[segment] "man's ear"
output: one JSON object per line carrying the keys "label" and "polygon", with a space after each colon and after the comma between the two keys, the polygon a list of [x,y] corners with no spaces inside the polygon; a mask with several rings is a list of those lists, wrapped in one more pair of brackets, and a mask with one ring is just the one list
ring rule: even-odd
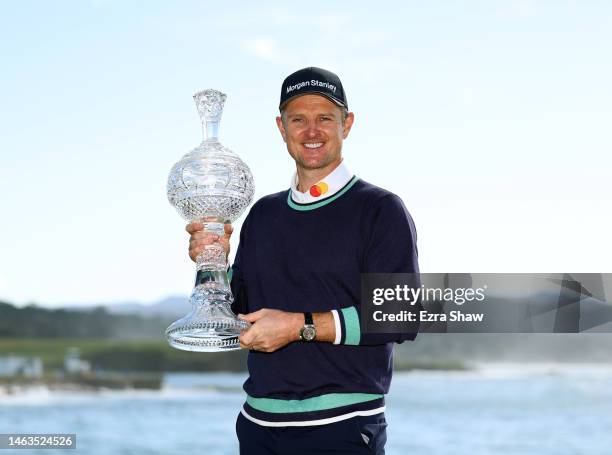
{"label": "man's ear", "polygon": [[287,142],[286,137],[286,133],[282,120],[283,119],[279,116],[277,116],[276,119],[277,126],[282,136],[283,140],[285,143]]}
{"label": "man's ear", "polygon": [[351,129],[354,122],[354,114],[353,112],[349,112],[345,120],[343,127],[343,139],[346,139]]}

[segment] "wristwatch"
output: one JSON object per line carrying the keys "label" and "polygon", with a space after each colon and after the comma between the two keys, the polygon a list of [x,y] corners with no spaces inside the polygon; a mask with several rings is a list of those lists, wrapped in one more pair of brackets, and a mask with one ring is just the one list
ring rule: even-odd
{"label": "wristwatch", "polygon": [[316,337],[316,329],[314,325],[312,313],[306,311],[304,314],[305,320],[305,325],[301,328],[300,333],[300,338],[302,341],[309,342],[314,341]]}

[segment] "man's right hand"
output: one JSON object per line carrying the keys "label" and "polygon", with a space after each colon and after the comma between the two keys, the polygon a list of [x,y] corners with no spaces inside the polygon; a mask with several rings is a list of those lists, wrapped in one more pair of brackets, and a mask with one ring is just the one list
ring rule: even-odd
{"label": "man's right hand", "polygon": [[204,230],[203,222],[192,222],[186,226],[186,231],[190,234],[189,249],[189,257],[195,262],[198,255],[204,250],[205,246],[210,245],[216,242],[220,243],[223,247],[227,256],[230,250],[230,238],[233,231],[233,226],[229,223],[224,225],[225,235],[222,237]]}

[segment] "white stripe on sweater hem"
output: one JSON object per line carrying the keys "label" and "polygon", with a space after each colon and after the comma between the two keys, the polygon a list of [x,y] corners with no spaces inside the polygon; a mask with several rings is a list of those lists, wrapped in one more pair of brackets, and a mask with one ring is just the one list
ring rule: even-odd
{"label": "white stripe on sweater hem", "polygon": [[312,426],[333,423],[358,416],[367,416],[379,414],[385,411],[385,406],[371,410],[356,411],[338,416],[324,419],[305,421],[270,422],[254,418],[247,413],[244,408],[240,411],[243,416],[254,423],[264,426],[273,427],[285,427],[289,426],[293,427],[298,426]]}
{"label": "white stripe on sweater hem", "polygon": [[333,344],[337,345],[340,344],[341,338],[341,329],[340,318],[337,310],[331,310],[334,319],[335,331],[335,338]]}

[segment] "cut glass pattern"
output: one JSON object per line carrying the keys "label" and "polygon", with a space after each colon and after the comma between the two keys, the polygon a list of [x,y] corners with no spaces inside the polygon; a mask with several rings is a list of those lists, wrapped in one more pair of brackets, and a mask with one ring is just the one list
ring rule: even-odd
{"label": "cut glass pattern", "polygon": [[[203,221],[206,230],[223,236],[223,224],[237,220],[253,200],[254,184],[250,169],[236,154],[218,141],[218,131],[226,95],[216,90],[206,90],[193,95],[202,121],[204,140],[172,167],[167,184],[168,200],[188,222]],[[236,318],[230,309],[233,299],[226,270],[227,264],[224,250],[220,244],[216,243],[206,247],[196,260],[197,276],[196,285],[189,299],[193,309],[188,315],[172,324],[165,332],[171,346],[184,350],[209,352],[239,349],[238,334],[250,324]]]}

